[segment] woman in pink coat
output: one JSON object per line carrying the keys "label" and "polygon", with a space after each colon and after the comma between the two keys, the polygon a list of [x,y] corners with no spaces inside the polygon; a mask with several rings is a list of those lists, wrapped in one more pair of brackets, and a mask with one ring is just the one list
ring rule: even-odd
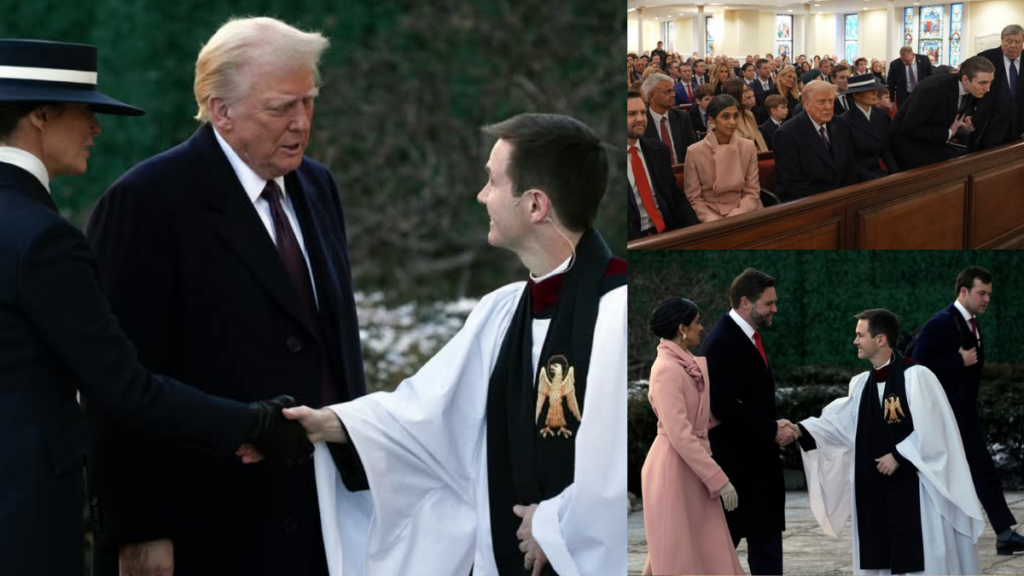
{"label": "woman in pink coat", "polygon": [[757,156],[754,143],[738,134],[738,128],[743,114],[737,101],[729,95],[715,96],[707,107],[709,129],[704,139],[688,147],[684,172],[684,193],[701,222],[709,222],[761,209],[760,190]]}
{"label": "woman in pink coat", "polygon": [[744,574],[731,539],[723,509],[733,510],[739,503],[736,491],[720,467],[712,458],[707,436],[709,425],[717,424],[710,412],[706,360],[694,356],[685,348],[699,345],[701,330],[698,307],[689,300],[674,297],[659,304],[650,317],[650,328],[661,339],[650,377],[649,399],[658,418],[658,434],[650,450],[642,470],[644,518],[649,552],[643,575]]}

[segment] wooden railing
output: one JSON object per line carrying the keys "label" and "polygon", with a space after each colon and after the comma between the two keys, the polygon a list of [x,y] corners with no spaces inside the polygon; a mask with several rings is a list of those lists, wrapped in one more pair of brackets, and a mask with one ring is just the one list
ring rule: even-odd
{"label": "wooden railing", "polygon": [[628,249],[987,249],[1024,248],[1024,141],[1008,145],[767,208],[735,217],[678,230],[630,242]]}

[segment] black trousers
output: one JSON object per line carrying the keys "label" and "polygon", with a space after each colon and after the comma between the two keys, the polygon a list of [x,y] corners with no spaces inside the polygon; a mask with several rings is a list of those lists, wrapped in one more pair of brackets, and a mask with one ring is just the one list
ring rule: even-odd
{"label": "black trousers", "polygon": [[966,456],[978,497],[996,533],[1006,529],[1016,524],[1016,520],[1006,504],[1001,483],[998,478],[976,411],[972,413],[964,413],[957,416]]}
{"label": "black trousers", "polygon": [[[748,547],[748,566],[752,575],[781,575],[783,566],[782,557],[782,536],[781,532],[766,534],[746,536]],[[733,536],[734,547],[738,545],[741,539]]]}

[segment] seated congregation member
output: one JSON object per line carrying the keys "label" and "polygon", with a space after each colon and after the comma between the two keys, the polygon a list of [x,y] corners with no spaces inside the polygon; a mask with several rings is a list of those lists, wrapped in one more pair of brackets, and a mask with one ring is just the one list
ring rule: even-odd
{"label": "seated congregation member", "polygon": [[857,162],[858,174],[858,181],[863,182],[887,175],[880,169],[879,158],[885,163],[889,174],[899,172],[899,166],[891,150],[888,132],[891,121],[887,113],[877,106],[879,92],[888,88],[876,80],[874,75],[869,73],[851,78],[846,93],[853,109],[838,118],[849,128]]}
{"label": "seated congregation member", "polygon": [[775,168],[775,192],[782,201],[790,201],[857,183],[857,165],[849,130],[845,124],[833,121],[834,86],[821,81],[813,81],[804,88],[803,103],[804,110],[783,124],[773,136]]}
{"label": "seated congregation member", "polygon": [[797,86],[798,81],[795,69],[791,66],[787,66],[780,71],[776,78],[776,93],[780,94],[787,99],[788,113],[788,117],[791,118],[796,115],[796,107],[800,104],[801,94]]}
{"label": "seated congregation member", "polygon": [[836,85],[837,91],[834,114],[836,116],[840,116],[846,113],[852,106],[850,100],[846,97],[846,93],[849,79],[851,75],[849,67],[843,64],[839,64],[832,69],[831,76],[832,84]]}
{"label": "seated congregation member", "polygon": [[714,90],[714,95],[716,96],[722,94],[724,89],[724,84],[729,78],[729,70],[727,66],[723,64],[719,64],[712,68],[711,73],[711,86]]}
{"label": "seated congregation member", "polygon": [[884,70],[884,66],[883,62],[877,59],[872,59],[871,63],[870,68],[871,73],[882,83],[886,83],[886,76]]}
{"label": "seated congregation member", "polygon": [[760,130],[767,146],[769,150],[773,150],[773,136],[788,114],[788,106],[785,98],[778,94],[772,94],[765,100],[765,108],[769,115],[768,119],[763,122],[760,126]]}
{"label": "seated congregation member", "polygon": [[679,189],[672,171],[669,148],[658,140],[643,137],[647,122],[646,108],[639,91],[629,90],[627,94],[627,185],[628,241],[699,223],[697,216]]}
{"label": "seated congregation member", "polygon": [[699,85],[693,76],[692,66],[688,63],[679,63],[679,78],[675,86],[676,92],[676,105],[687,104],[693,104],[695,100],[694,92]]}
{"label": "seated congregation member", "polygon": [[[970,132],[985,127],[973,125],[972,117],[978,100],[990,90],[996,68],[985,57],[975,56],[964,61],[958,74],[933,75],[922,81],[915,90],[916,96],[901,103],[897,101],[898,111],[889,129],[894,152],[901,168],[907,170],[958,157],[958,152],[948,144],[960,127],[964,125]],[[973,137],[968,147],[968,152],[976,149],[977,143]]]}
{"label": "seated congregation member", "polygon": [[765,98],[770,94],[775,92],[775,82],[772,76],[771,65],[767,59],[760,59],[755,62],[755,67],[757,75],[752,84],[754,91],[756,100],[758,105],[764,106]]}
{"label": "seated congregation member", "polygon": [[675,92],[672,81],[668,76],[657,74],[649,77],[643,84],[643,92],[648,102],[646,137],[659,140],[669,148],[671,153],[671,164],[680,164],[685,162],[686,149],[697,140],[689,115],[684,111],[674,108]]}
{"label": "seated congregation member", "polygon": [[764,107],[757,104],[753,89],[748,85],[744,85],[743,90],[743,98],[742,103],[747,109],[753,113],[757,125],[759,125],[765,121],[769,116]]}
{"label": "seated congregation member", "polygon": [[756,74],[755,68],[753,64],[748,62],[743,64],[741,68],[741,75],[746,85],[750,86],[754,83]]}
{"label": "seated congregation member", "polygon": [[857,57],[854,62],[854,69],[851,73],[854,75],[860,75],[872,73],[868,69],[868,60],[864,57]]}
{"label": "seated congregation member", "polygon": [[754,142],[756,152],[767,152],[768,148],[760,132],[758,124],[752,112],[745,105],[743,101],[743,92],[746,87],[740,79],[730,79],[725,84],[725,93],[733,98],[737,101],[739,108],[739,114],[736,135]]}
{"label": "seated congregation member", "polygon": [[694,96],[696,100],[696,105],[692,106],[689,110],[692,125],[696,132],[707,132],[707,107],[714,95],[714,91],[709,84],[703,84],[694,91]]}
{"label": "seated congregation member", "polygon": [[[715,96],[707,108],[712,128],[704,139],[690,147],[684,177],[684,187],[686,196],[701,222],[709,222],[752,211],[762,208],[756,151],[751,140],[739,136],[738,127],[743,116],[740,105],[731,95]],[[729,82],[743,83],[740,79],[734,79]]]}

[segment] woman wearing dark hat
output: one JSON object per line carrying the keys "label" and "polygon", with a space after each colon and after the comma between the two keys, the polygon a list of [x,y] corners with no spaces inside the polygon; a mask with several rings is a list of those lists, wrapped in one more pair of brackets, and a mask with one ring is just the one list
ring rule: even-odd
{"label": "woman wearing dark hat", "polygon": [[60,216],[48,189],[51,177],[85,173],[90,149],[100,129],[95,113],[139,115],[144,112],[96,91],[96,47],[43,41],[0,40],[0,437],[0,573],[46,576],[75,576],[83,573],[82,476],[83,423],[76,392],[81,390],[84,403],[104,409],[131,427],[209,447],[225,457],[255,437],[262,453],[277,448],[266,444],[267,432],[287,430],[295,443],[292,457],[312,453],[302,429],[291,426],[279,413],[285,399],[248,405],[209,396],[162,376],[149,373],[139,362],[135,349],[122,333],[98,285],[95,257],[83,234]]}
{"label": "woman wearing dark hat", "polygon": [[890,175],[900,170],[892,151],[887,134],[891,120],[887,112],[878,106],[879,100],[877,91],[886,88],[872,73],[849,77],[848,87],[844,94],[851,98],[847,98],[848,102],[852,100],[853,104],[848,112],[835,118],[849,126],[857,162],[859,183],[887,175],[880,167],[879,160],[883,161]]}
{"label": "woman wearing dark hat", "polygon": [[658,434],[650,450],[642,470],[642,486],[644,502],[644,520],[649,552],[643,574],[744,574],[734,547],[723,509],[732,510],[738,506],[738,494],[720,467],[711,457],[708,430],[717,423],[710,411],[707,364],[704,358],[695,357],[687,348],[699,346],[702,328],[699,308],[686,298],[671,298],[660,303],[650,316],[649,327],[661,339],[650,375],[649,399],[658,419]]}

